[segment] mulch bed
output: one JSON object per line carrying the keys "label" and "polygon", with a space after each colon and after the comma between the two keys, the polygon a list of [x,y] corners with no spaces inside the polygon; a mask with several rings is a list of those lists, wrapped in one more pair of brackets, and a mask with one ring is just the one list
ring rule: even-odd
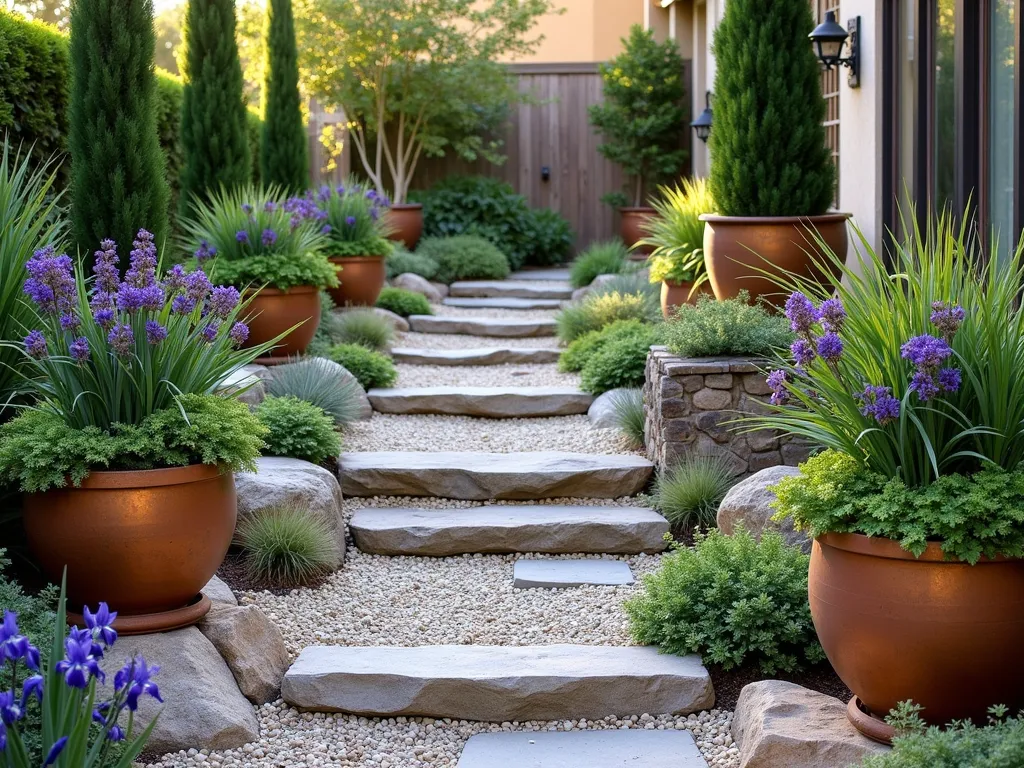
{"label": "mulch bed", "polygon": [[801,671],[790,673],[780,672],[770,675],[764,674],[757,665],[748,665],[726,671],[715,665],[706,665],[713,683],[715,694],[715,706],[720,709],[733,710],[743,687],[750,683],[768,679],[789,681],[815,691],[829,695],[841,700],[845,704],[853,695],[837,675],[827,661]]}
{"label": "mulch bed", "polygon": [[[228,553],[216,574],[223,581],[235,592],[246,590],[255,591],[261,591],[265,590],[275,595],[280,596],[289,594],[295,587],[283,587],[276,583],[265,580],[252,579],[247,571],[244,560],[244,556],[240,552],[232,550]],[[315,588],[323,585],[329,577],[329,573],[320,578],[301,585],[303,587]]]}

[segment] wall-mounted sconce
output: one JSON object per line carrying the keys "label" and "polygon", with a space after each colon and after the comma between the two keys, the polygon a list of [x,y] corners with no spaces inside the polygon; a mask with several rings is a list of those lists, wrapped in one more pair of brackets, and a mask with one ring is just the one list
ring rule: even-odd
{"label": "wall-mounted sconce", "polygon": [[[834,11],[827,11],[823,22],[816,27],[809,35],[817,57],[825,69],[829,70],[835,66],[847,66],[850,71],[848,82],[851,88],[859,88],[859,42],[861,17],[857,16],[849,20],[845,30],[837,23]],[[843,48],[849,37],[849,56],[842,57]]]}
{"label": "wall-mounted sconce", "polygon": [[551,170],[549,166],[542,166],[541,171],[541,177],[542,181],[546,182],[550,181],[551,174]]}
{"label": "wall-mounted sconce", "polygon": [[694,130],[697,138],[706,143],[710,134],[712,123],[711,92],[707,90],[706,95],[706,106],[703,111],[690,125]]}

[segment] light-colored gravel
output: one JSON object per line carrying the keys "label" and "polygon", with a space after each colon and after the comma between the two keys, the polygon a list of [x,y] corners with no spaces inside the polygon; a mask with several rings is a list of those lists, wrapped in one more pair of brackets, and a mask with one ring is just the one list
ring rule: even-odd
{"label": "light-colored gravel", "polygon": [[488,348],[559,348],[559,342],[556,336],[517,338],[482,337],[466,335],[406,332],[397,334],[392,346],[422,349],[465,349]]}
{"label": "light-colored gravel", "polygon": [[546,386],[579,387],[579,375],[574,373],[560,373],[555,364],[512,364],[485,366],[430,366],[399,364],[396,387],[419,387],[449,385],[492,387],[501,386],[533,387]]}
{"label": "light-colored gravel", "polygon": [[432,308],[435,315],[479,319],[487,318],[496,319],[550,319],[555,317],[559,309],[541,309],[533,310],[469,307],[458,307],[434,304]]}

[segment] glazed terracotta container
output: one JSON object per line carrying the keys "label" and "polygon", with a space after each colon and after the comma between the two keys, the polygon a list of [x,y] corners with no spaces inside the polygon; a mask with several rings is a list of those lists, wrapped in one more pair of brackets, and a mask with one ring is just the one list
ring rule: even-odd
{"label": "glazed terracotta container", "polygon": [[385,222],[391,231],[388,236],[392,241],[401,242],[411,251],[418,242],[422,234],[423,226],[423,218],[422,205],[415,203],[405,203],[403,204],[392,204],[385,215]]}
{"label": "glazed terracotta container", "polygon": [[712,295],[712,291],[706,280],[694,291],[692,282],[686,282],[662,281],[660,298],[662,314],[668,320],[676,309],[683,304],[696,304],[699,294]]}
{"label": "glazed terracotta container", "polygon": [[[620,228],[622,239],[627,248],[632,248],[635,243],[647,236],[646,232],[643,226],[645,222],[657,215],[656,209],[649,207],[624,207],[619,209],[621,217]],[[630,260],[643,260],[654,249],[649,246],[641,246],[630,252]]]}
{"label": "glazed terracotta container", "polygon": [[220,566],[234,535],[237,507],[233,475],[215,465],[194,465],[185,467],[136,471],[93,471],[77,489],[73,486],[25,495],[23,521],[30,547],[51,582],[59,584],[66,565],[69,610],[77,613],[83,605],[95,609],[101,600],[120,613],[115,627],[124,634],[161,631],[194,623],[209,609],[209,601],[198,601],[199,593]]}
{"label": "glazed terracotta container", "polygon": [[776,275],[787,272],[813,279],[827,287],[833,286],[837,275],[817,269],[812,259],[821,258],[823,252],[814,235],[815,231],[832,252],[845,260],[848,248],[847,213],[831,213],[812,217],[739,217],[704,214],[699,217],[705,222],[704,253],[710,283],[716,297],[721,300],[736,297],[742,289],[749,292],[752,303],[762,296],[777,305],[784,301],[783,294],[770,278],[757,270],[763,270]]}
{"label": "glazed terracotta container", "polygon": [[809,574],[810,609],[817,635],[835,671],[862,704],[849,707],[850,720],[869,737],[885,740],[879,721],[900,701],[911,700],[923,707],[922,717],[932,724],[943,725],[955,719],[971,718],[985,723],[987,708],[1002,703],[1015,713],[1024,703],[1024,561],[1008,559],[983,560],[975,565],[945,560],[938,543],[931,543],[919,559],[901,548],[896,541],[853,534],[829,534],[818,537],[813,544]]}
{"label": "glazed terracotta container", "polygon": [[247,308],[247,321],[251,332],[245,346],[255,346],[272,340],[294,326],[299,325],[284,337],[271,352],[270,356],[257,360],[263,364],[273,364],[283,362],[304,352],[314,336],[320,320],[320,304],[319,289],[312,286],[298,286],[285,290],[261,288]]}
{"label": "glazed terracotta container", "polygon": [[331,257],[329,261],[342,267],[338,277],[340,286],[328,290],[335,304],[340,307],[351,306],[374,306],[386,280],[385,257]]}

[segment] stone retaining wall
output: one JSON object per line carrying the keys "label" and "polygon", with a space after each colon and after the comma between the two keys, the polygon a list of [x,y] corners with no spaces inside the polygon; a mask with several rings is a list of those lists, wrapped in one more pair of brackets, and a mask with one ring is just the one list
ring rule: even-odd
{"label": "stone retaining wall", "polygon": [[645,433],[647,455],[661,469],[672,465],[685,456],[718,454],[726,458],[736,475],[748,475],[769,467],[783,465],[795,466],[808,457],[808,448],[804,442],[790,437],[780,437],[775,430],[761,430],[743,434],[726,424],[747,414],[764,413],[771,391],[754,360],[738,358],[680,358],[663,347],[654,346],[647,359],[644,395],[646,416]]}

